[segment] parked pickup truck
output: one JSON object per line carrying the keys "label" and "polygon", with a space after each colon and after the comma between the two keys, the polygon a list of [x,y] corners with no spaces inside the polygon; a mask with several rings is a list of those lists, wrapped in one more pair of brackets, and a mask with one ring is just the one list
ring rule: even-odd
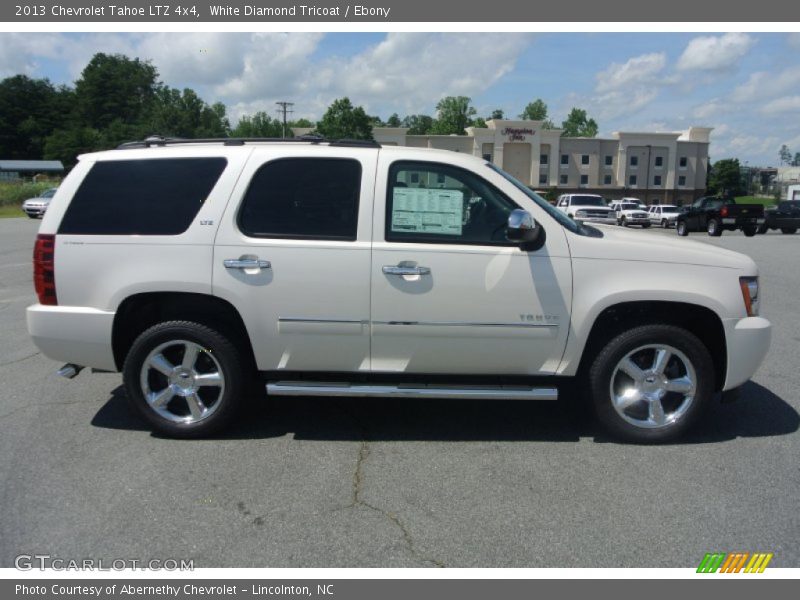
{"label": "parked pickup truck", "polygon": [[764,222],[764,209],[762,204],[737,204],[733,198],[725,199],[713,196],[699,198],[678,216],[676,220],[676,230],[679,236],[686,236],[693,231],[707,231],[708,235],[716,237],[721,235],[724,230],[734,230],[741,229],[746,236],[751,237],[755,235],[758,229]]}
{"label": "parked pickup truck", "polygon": [[758,233],[765,233],[769,230],[774,230],[778,229],[785,234],[795,234],[800,226],[800,200],[791,200],[787,201],[781,201],[775,208],[769,208],[765,210],[765,221],[759,228]]}
{"label": "parked pickup truck", "polygon": [[84,367],[120,372],[131,407],[157,432],[178,437],[206,436],[229,425],[243,402],[259,395],[480,400],[549,401],[571,397],[618,438],[646,443],[675,439],[697,422],[717,392],[733,392],[753,375],[769,348],[771,324],[760,316],[759,268],[748,256],[698,243],[640,235],[624,229],[583,225],[551,205],[520,182],[485,160],[449,151],[308,138],[278,141],[238,139],[192,141],[151,138],[113,150],[83,155],[63,183],[44,216],[34,247],[34,283],[39,302],[27,308],[27,327],[43,355],[66,363],[59,372],[71,379]]}

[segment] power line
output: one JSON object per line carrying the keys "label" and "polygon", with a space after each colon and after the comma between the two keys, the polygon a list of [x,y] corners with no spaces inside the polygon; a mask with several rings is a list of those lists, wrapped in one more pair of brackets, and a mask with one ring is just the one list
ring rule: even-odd
{"label": "power line", "polygon": [[280,101],[275,104],[279,106],[279,110],[282,114],[283,118],[282,117],[283,124],[282,133],[282,137],[286,139],[287,115],[294,112],[291,108],[294,104],[293,102]]}

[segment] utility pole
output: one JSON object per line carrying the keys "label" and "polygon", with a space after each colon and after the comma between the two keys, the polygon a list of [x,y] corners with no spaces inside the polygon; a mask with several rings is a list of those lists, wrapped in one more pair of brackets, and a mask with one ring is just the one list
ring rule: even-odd
{"label": "utility pole", "polygon": [[291,108],[295,103],[283,101],[275,102],[279,106],[279,110],[282,114],[282,120],[283,124],[282,131],[282,137],[286,139],[287,114],[294,112]]}

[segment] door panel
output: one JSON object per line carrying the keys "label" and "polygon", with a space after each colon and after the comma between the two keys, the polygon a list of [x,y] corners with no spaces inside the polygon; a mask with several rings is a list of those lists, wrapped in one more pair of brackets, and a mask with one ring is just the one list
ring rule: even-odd
{"label": "door panel", "polygon": [[[237,222],[237,213],[253,177],[265,163],[290,158],[321,158],[320,149],[313,147],[292,147],[289,155],[285,146],[267,146],[255,149],[238,183],[221,224],[215,245],[213,277],[214,293],[238,307],[250,335],[259,370],[363,371],[369,369],[369,286],[371,219],[374,177],[377,155],[374,149],[348,149],[346,158],[356,158],[362,167],[355,240],[317,239],[327,237],[311,235],[303,239],[245,235]],[[326,203],[328,187],[311,171],[301,178],[321,188],[308,188],[290,201],[312,216],[310,226],[321,219],[340,218]],[[255,259],[269,262],[269,268],[225,268],[225,259]],[[262,216],[267,228],[271,221],[279,224],[282,236],[291,231],[292,220],[284,215],[279,217]],[[336,232],[338,226],[319,226],[319,231]],[[338,158],[333,150],[329,158]]]}

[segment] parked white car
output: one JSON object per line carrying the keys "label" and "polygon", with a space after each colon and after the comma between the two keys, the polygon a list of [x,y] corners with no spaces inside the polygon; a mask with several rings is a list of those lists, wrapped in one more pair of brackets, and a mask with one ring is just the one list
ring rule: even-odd
{"label": "parked white car", "polygon": [[674,227],[676,223],[678,215],[681,213],[680,207],[673,205],[654,205],[649,208],[649,218],[651,223],[666,228]]}
{"label": "parked white car", "polygon": [[44,191],[38,196],[25,200],[22,205],[22,210],[31,218],[41,218],[45,213],[58,188],[51,188]]}
{"label": "parked white car", "polygon": [[638,202],[618,201],[612,202],[610,206],[615,212],[617,224],[624,226],[638,225],[644,228],[649,228],[651,224],[648,213],[642,208]]}
{"label": "parked white car", "polygon": [[610,208],[603,197],[595,194],[563,194],[557,199],[556,207],[570,217],[579,222],[616,224],[617,220],[614,210]]}
{"label": "parked white car", "polygon": [[84,367],[121,372],[129,403],[156,431],[178,437],[206,436],[228,425],[256,383],[271,396],[314,396],[550,400],[581,391],[607,431],[628,441],[655,442],[676,438],[697,422],[717,391],[733,392],[753,375],[769,349],[771,324],[759,315],[759,270],[748,256],[682,239],[647,238],[616,228],[594,228],[577,222],[489,162],[456,152],[349,142],[228,140],[197,142],[154,139],[80,157],[47,210],[34,246],[34,282],[39,302],[27,308],[27,326],[35,344],[47,358],[67,362],[59,373],[71,379]]}

